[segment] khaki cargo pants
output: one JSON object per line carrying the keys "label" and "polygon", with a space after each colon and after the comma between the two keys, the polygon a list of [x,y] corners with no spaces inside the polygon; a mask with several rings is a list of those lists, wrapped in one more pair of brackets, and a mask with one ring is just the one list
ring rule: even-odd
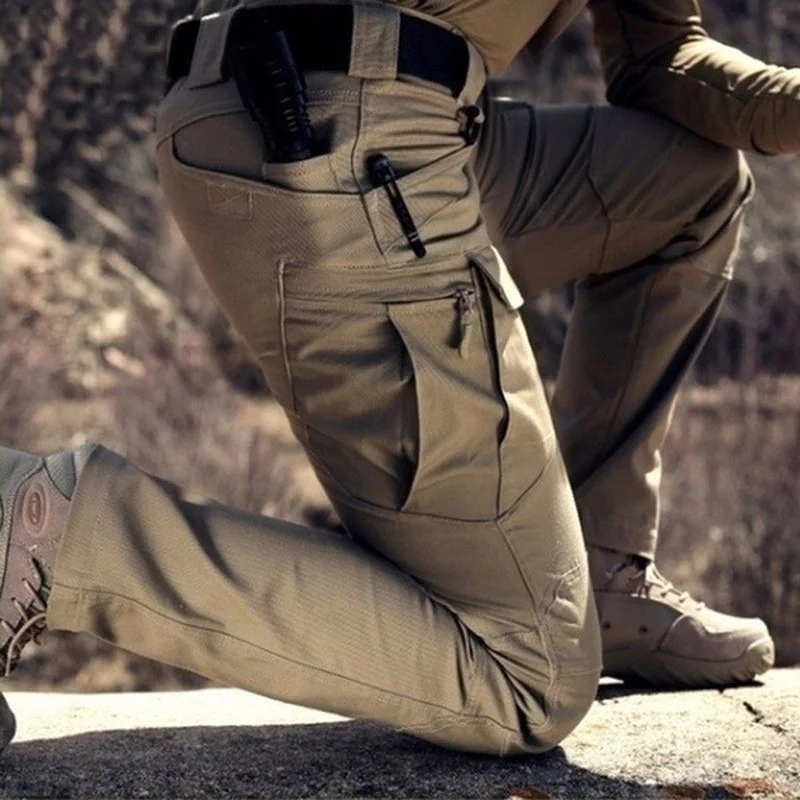
{"label": "khaki cargo pants", "polygon": [[[594,698],[600,666],[600,640],[576,506],[518,307],[521,300],[483,222],[472,151],[460,133],[459,107],[476,101],[484,83],[482,64],[471,47],[470,73],[461,98],[396,76],[390,52],[399,12],[367,2],[357,6],[349,74],[307,74],[312,122],[324,146],[322,154],[293,164],[262,164],[260,139],[231,82],[214,81],[216,66],[196,57],[190,75],[171,90],[159,115],[158,164],[164,191],[207,281],[258,359],[352,539],[226,508],[188,503],[179,489],[145,474],[109,450],[97,450],[81,478],[56,572],[49,618],[50,627],[91,632],[131,650],[279,699],[382,722],[442,745],[500,755],[550,749],[577,725]],[[513,137],[530,135],[531,113],[519,111],[519,131],[495,119],[485,139],[509,148],[477,163],[495,212],[487,217],[495,228],[513,233],[522,225],[517,261],[526,260],[531,276],[517,275],[524,290],[573,277],[560,264],[585,271],[579,231],[526,245],[530,209],[520,191],[559,193],[519,170],[539,147]],[[557,218],[559,202],[580,219],[587,195],[597,211],[598,196],[579,178],[598,131],[589,120],[551,144],[575,186],[546,211]],[[401,177],[398,183],[428,250],[424,260],[412,255],[383,189],[370,186],[364,162],[377,151],[389,155]],[[674,309],[651,334],[680,347],[683,288],[670,284],[663,297],[652,286],[644,292]],[[698,263],[685,292],[712,307],[726,280],[723,268]],[[590,387],[616,353],[593,340],[586,356]],[[605,301],[633,302],[643,281],[631,269]],[[624,236],[601,235],[608,273],[618,267]],[[208,28],[200,37],[212,61],[221,43]],[[570,403],[563,398],[559,407],[569,432]],[[636,333],[609,322],[615,339]],[[509,170],[521,184],[514,192],[505,188]],[[546,171],[551,182],[562,166],[555,162]],[[657,285],[657,267],[642,267]],[[597,236],[585,250],[596,257]]]}

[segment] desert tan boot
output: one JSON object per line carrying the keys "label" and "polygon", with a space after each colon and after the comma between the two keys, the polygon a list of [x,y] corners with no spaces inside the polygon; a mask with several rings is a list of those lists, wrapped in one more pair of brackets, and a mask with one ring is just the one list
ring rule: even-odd
{"label": "desert tan boot", "polygon": [[[76,451],[60,453],[44,458],[0,447],[0,677],[10,675],[25,645],[45,631],[47,605],[52,585],[52,569],[66,522],[69,508],[79,474],[94,446],[86,446]],[[14,735],[14,719],[4,700],[0,706],[0,752]]]}
{"label": "desert tan boot", "polygon": [[595,547],[588,547],[589,561],[602,634],[604,675],[656,686],[685,688],[732,685],[749,681],[771,668],[774,662],[774,645],[765,623],[759,619],[734,617],[712,610],[675,587],[659,573],[654,564],[645,559]]}

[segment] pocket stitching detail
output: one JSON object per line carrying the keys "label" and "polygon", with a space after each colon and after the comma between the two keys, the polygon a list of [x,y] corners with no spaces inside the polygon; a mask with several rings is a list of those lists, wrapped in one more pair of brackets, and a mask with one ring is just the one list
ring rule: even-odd
{"label": "pocket stitching detail", "polygon": [[[253,219],[253,197],[251,192],[238,187],[232,187],[214,182],[206,181],[205,185],[208,207],[213,212],[225,216],[248,220]],[[239,200],[244,200],[244,207],[236,206]],[[216,191],[217,197],[213,196]]]}

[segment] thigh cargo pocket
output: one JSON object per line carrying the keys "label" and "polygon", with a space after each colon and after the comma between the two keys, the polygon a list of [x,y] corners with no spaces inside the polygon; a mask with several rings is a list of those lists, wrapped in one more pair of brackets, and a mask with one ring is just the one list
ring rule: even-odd
{"label": "thigh cargo pocket", "polygon": [[497,511],[498,442],[506,411],[498,401],[492,357],[488,350],[486,320],[481,308],[482,297],[472,282],[447,298],[420,303],[391,305],[388,309],[389,317],[402,340],[411,366],[416,410],[414,416],[417,450],[416,468],[403,507],[404,511],[467,519],[492,519]]}
{"label": "thigh cargo pocket", "polygon": [[475,293],[470,271],[464,267],[463,256],[436,264],[365,268],[325,267],[283,264],[281,286],[281,323],[284,360],[291,385],[291,409],[300,424],[302,437],[314,465],[328,489],[381,507],[399,509],[406,502],[419,460],[419,430],[415,364],[393,317],[405,314],[436,321],[437,333],[428,328],[431,348],[457,349],[460,305]]}
{"label": "thigh cargo pocket", "polygon": [[320,475],[332,493],[403,511],[466,520],[494,519],[535,481],[553,445],[552,427],[533,358],[517,313],[518,295],[498,255],[489,249],[472,256],[468,267],[460,257],[455,263],[366,270],[321,270],[288,265],[283,296],[283,346],[292,388],[293,411],[304,426],[306,445]]}
{"label": "thigh cargo pocket", "polygon": [[499,254],[491,247],[469,255],[473,271],[472,287],[443,302],[391,306],[389,316],[402,338],[413,366],[417,424],[418,457],[413,482],[403,507],[405,511],[465,519],[491,519],[509,508],[537,479],[554,448],[554,434],[545,397],[528,340],[517,311],[523,301]]}

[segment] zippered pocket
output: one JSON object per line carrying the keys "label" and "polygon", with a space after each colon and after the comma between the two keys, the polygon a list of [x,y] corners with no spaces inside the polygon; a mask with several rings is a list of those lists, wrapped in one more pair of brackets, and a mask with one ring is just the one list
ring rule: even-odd
{"label": "zippered pocket", "polygon": [[[287,264],[285,279],[281,284],[281,360],[271,362],[290,389],[287,405],[319,476],[328,488],[379,506],[402,509],[410,493],[420,462],[420,421],[417,385],[419,372],[429,368],[451,371],[471,359],[480,328],[475,286],[463,265],[454,278],[419,280],[410,289],[406,284],[408,277],[397,271],[320,270]],[[415,330],[428,344],[408,348]],[[433,367],[434,353],[440,352],[439,366]],[[490,374],[486,364],[480,378]]]}
{"label": "zippered pocket", "polygon": [[450,297],[420,303],[394,304],[387,307],[390,320],[402,339],[413,373],[417,456],[412,482],[402,507],[403,511],[474,520],[493,518],[497,512],[497,490],[499,479],[498,443],[505,415],[505,407],[497,392],[489,334],[483,317],[481,292],[473,285],[457,287]]}
{"label": "zippered pocket", "polygon": [[475,258],[402,268],[326,269],[287,264],[281,285],[281,361],[290,391],[290,411],[319,476],[330,492],[389,509],[467,520],[492,519],[509,507],[537,478],[554,446],[549,413],[528,342],[514,305],[513,283],[506,282],[501,261],[493,262],[494,252],[482,254],[484,267]]}

